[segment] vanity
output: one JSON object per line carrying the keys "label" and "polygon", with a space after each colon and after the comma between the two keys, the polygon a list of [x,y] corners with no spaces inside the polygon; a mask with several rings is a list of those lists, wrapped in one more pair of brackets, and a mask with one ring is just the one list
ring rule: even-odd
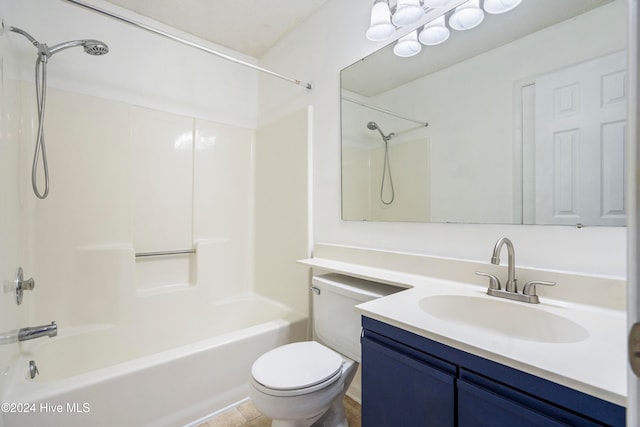
{"label": "vanity", "polygon": [[355,248],[316,245],[314,258],[300,262],[321,271],[329,271],[394,285],[406,289],[383,298],[361,304],[355,308],[362,316],[362,417],[364,426],[624,426],[626,399],[626,347],[624,299],[624,281],[610,278],[582,276],[542,270],[515,269],[520,283],[531,280],[555,281],[557,286],[538,288],[540,304],[531,304],[488,296],[486,278],[473,274],[479,270],[506,278],[506,266]]}

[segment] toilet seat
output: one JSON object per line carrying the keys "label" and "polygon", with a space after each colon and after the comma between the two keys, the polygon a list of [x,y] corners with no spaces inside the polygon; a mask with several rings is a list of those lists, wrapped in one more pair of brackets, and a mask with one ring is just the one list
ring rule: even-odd
{"label": "toilet seat", "polygon": [[334,351],[314,341],[309,341],[285,345],[269,351],[256,360],[252,367],[252,377],[254,385],[264,393],[280,396],[291,396],[309,393],[328,386],[339,379],[342,373],[343,357]]}

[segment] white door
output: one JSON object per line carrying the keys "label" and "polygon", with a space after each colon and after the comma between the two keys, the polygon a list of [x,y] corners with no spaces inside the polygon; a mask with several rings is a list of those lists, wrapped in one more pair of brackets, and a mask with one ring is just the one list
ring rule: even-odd
{"label": "white door", "polygon": [[535,178],[535,223],[575,225],[581,223],[591,225],[626,225],[627,205],[625,190],[625,141],[627,129],[627,91],[626,52],[618,52],[541,76],[535,80],[534,170]]}

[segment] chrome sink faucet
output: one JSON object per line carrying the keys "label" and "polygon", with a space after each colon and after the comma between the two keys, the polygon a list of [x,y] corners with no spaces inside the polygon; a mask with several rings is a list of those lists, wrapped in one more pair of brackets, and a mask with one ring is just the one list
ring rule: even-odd
{"label": "chrome sink faucet", "polygon": [[529,303],[539,303],[539,298],[536,293],[536,285],[554,286],[556,282],[538,281],[530,281],[525,284],[522,293],[518,293],[517,285],[517,281],[515,277],[515,253],[513,244],[508,238],[504,237],[496,241],[491,259],[491,263],[495,265],[500,265],[500,254],[503,246],[506,245],[508,254],[508,273],[507,282],[504,291],[501,287],[500,280],[495,275],[478,271],[474,272],[478,275],[488,277],[490,282],[486,293],[491,296],[503,298]]}
{"label": "chrome sink faucet", "polygon": [[500,255],[502,247],[506,244],[508,255],[508,276],[507,281],[505,287],[505,291],[517,293],[517,282],[515,276],[515,253],[514,249],[513,244],[508,238],[504,237],[497,241],[494,247],[492,256],[491,263],[495,265],[500,265]]}

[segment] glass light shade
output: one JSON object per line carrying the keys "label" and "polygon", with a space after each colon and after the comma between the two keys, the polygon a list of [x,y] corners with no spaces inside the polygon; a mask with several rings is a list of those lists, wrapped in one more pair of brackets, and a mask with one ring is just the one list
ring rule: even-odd
{"label": "glass light shade", "polygon": [[424,16],[425,12],[419,1],[421,0],[398,0],[397,6],[392,18],[393,25],[404,26],[413,24],[419,21]]}
{"label": "glass light shade", "polygon": [[388,39],[395,31],[395,27],[391,22],[391,15],[388,3],[385,1],[379,1],[374,4],[371,14],[370,26],[366,32],[367,39],[374,41],[382,41]]}
{"label": "glass light shade", "polygon": [[466,3],[457,7],[449,19],[449,26],[456,30],[468,30],[476,27],[484,20],[484,12],[479,6],[479,0],[470,0]]}
{"label": "glass light shade", "polygon": [[450,0],[423,0],[424,7],[425,6],[429,8],[439,8],[444,7],[449,3],[452,1]]}
{"label": "glass light shade", "polygon": [[397,42],[393,49],[394,55],[401,57],[409,57],[419,54],[423,46],[418,42],[417,37],[417,30],[416,30],[400,38]]}
{"label": "glass light shade", "polygon": [[418,38],[421,43],[428,46],[438,45],[444,42],[449,38],[450,34],[449,30],[445,24],[445,20],[444,16],[442,16],[425,25],[423,29],[420,33]]}
{"label": "glass light shade", "polygon": [[484,0],[484,10],[488,13],[495,14],[499,14],[507,12],[513,9],[519,5],[523,0]]}

